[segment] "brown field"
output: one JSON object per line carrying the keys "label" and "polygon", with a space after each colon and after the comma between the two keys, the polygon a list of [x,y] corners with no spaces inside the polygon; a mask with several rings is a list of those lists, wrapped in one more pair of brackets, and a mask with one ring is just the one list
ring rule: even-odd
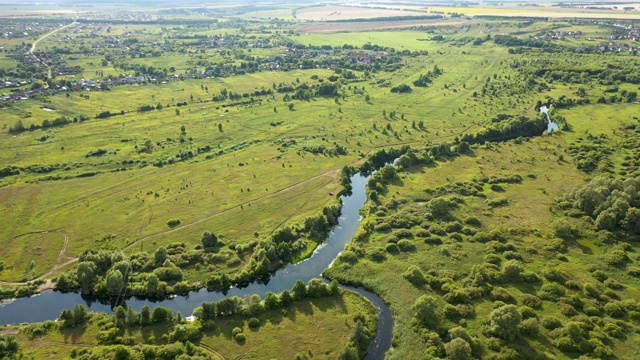
{"label": "brown field", "polygon": [[405,21],[383,21],[361,22],[345,22],[335,23],[329,22],[307,23],[298,25],[297,28],[300,32],[317,33],[324,33],[350,31],[369,30],[386,29],[399,28],[417,26],[451,26],[460,25],[464,23],[463,21],[429,20],[409,20]]}
{"label": "brown field", "polygon": [[329,21],[333,20],[356,19],[398,16],[420,16],[429,15],[424,12],[395,10],[391,9],[376,9],[360,7],[336,6],[317,6],[297,10],[296,17],[302,20]]}

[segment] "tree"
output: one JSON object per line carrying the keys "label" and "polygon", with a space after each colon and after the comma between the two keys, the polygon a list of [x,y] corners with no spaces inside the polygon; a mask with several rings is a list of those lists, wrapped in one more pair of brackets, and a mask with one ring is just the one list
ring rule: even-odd
{"label": "tree", "polygon": [[9,131],[10,133],[15,132],[21,132],[26,130],[26,128],[22,121],[23,120],[18,120],[14,125],[10,127]]}
{"label": "tree", "polygon": [[213,247],[215,246],[217,242],[217,238],[215,235],[208,231],[204,231],[202,235],[201,240],[202,243],[205,248]]}
{"label": "tree", "polygon": [[82,324],[89,318],[89,314],[87,309],[84,305],[80,304],[76,304],[74,307],[72,317],[74,325],[77,325]]}
{"label": "tree", "polygon": [[631,232],[636,234],[640,234],[640,209],[632,207],[628,209],[624,219],[622,222],[623,227],[627,230]]}
{"label": "tree", "polygon": [[158,275],[156,275],[152,273],[147,276],[146,287],[146,295],[150,296],[154,296],[156,295],[158,291],[159,280],[157,276]]}
{"label": "tree", "polygon": [[245,314],[249,316],[253,316],[258,314],[259,313],[263,310],[262,303],[261,305],[262,300],[260,296],[256,294],[252,295],[252,296],[245,300],[246,304],[245,310]]}
{"label": "tree", "polygon": [[358,350],[359,358],[363,359],[366,354],[371,334],[368,329],[364,326],[363,321],[357,320],[353,331],[351,337],[350,341],[354,344],[356,349]]}
{"label": "tree", "polygon": [[168,255],[165,247],[161,246],[155,251],[154,255],[155,263],[158,265],[163,264],[166,259],[167,259]]}
{"label": "tree", "polygon": [[451,206],[451,202],[447,199],[442,197],[436,197],[429,202],[429,207],[434,217],[443,217],[448,215]]}
{"label": "tree", "polygon": [[448,358],[452,360],[469,360],[473,358],[470,344],[462,338],[456,338],[445,344],[445,348]]}
{"label": "tree", "polygon": [[291,111],[295,110],[294,109],[294,103],[289,103],[288,105],[288,109]]}
{"label": "tree", "polygon": [[510,305],[505,305],[492,311],[490,315],[490,319],[489,330],[491,334],[509,341],[514,341],[519,332],[519,328],[522,318],[516,306],[509,304]]}
{"label": "tree", "polygon": [[202,311],[201,312],[201,316],[200,316],[203,321],[216,319],[215,318],[217,313],[217,306],[216,302],[204,302],[201,307]]}
{"label": "tree", "polygon": [[337,280],[335,279],[333,279],[330,283],[329,287],[329,291],[331,295],[337,295],[339,292],[339,284]]}
{"label": "tree", "polygon": [[166,321],[171,321],[173,318],[173,314],[172,310],[161,306],[158,306],[153,309],[151,316],[151,319],[153,323],[158,323]]}
{"label": "tree", "polygon": [[290,292],[288,290],[284,290],[279,296],[279,303],[283,306],[288,306],[293,300],[293,299]]}
{"label": "tree", "polygon": [[397,177],[397,175],[396,170],[394,166],[390,164],[386,164],[380,171],[381,174],[384,179],[387,180],[393,179]]}
{"label": "tree", "polygon": [[4,358],[10,359],[14,358],[14,354],[18,353],[19,348],[19,344],[15,335],[2,335],[0,338],[0,358],[6,359]]}
{"label": "tree", "polygon": [[298,280],[294,285],[292,289],[292,298],[295,300],[300,300],[306,298],[307,294],[306,287],[305,283],[301,280]]}
{"label": "tree", "polygon": [[61,313],[58,320],[62,321],[62,326],[65,327],[72,327],[74,326],[73,319],[73,312],[69,309],[64,309]]}
{"label": "tree", "polygon": [[307,291],[308,296],[315,298],[322,297],[330,295],[330,292],[326,283],[320,279],[314,278],[309,281]]}
{"label": "tree", "polygon": [[458,152],[462,154],[468,152],[470,149],[470,147],[468,143],[464,141],[461,141],[458,145]]}
{"label": "tree", "polygon": [[502,271],[505,279],[512,282],[516,282],[520,281],[523,269],[519,261],[515,260],[509,260],[504,266]]}
{"label": "tree", "polygon": [[106,287],[108,295],[113,296],[118,296],[123,289],[125,284],[123,276],[120,270],[112,269],[107,273],[106,280]]}
{"label": "tree", "polygon": [[76,276],[83,292],[90,293],[93,291],[93,286],[96,280],[96,275],[97,267],[93,262],[89,261],[81,261],[78,265],[76,272]]}
{"label": "tree", "polygon": [[[64,273],[57,278],[56,285],[56,289],[64,290],[68,288],[70,284],[69,281]],[[0,271],[2,270],[0,266]]]}
{"label": "tree", "polygon": [[153,141],[150,140],[152,139],[148,139],[144,141],[144,147],[142,150],[142,151],[148,153],[146,154],[151,154],[153,151]]}
{"label": "tree", "polygon": [[361,358],[358,353],[357,349],[356,349],[352,346],[346,346],[340,354],[338,358],[340,360],[356,360],[361,359]]}
{"label": "tree", "polygon": [[442,315],[440,309],[440,307],[437,301],[434,297],[426,295],[422,295],[414,304],[412,307],[414,317],[420,326],[425,327],[432,329],[436,329],[440,323]]}
{"label": "tree", "polygon": [[123,306],[117,306],[114,310],[114,316],[116,325],[120,328],[124,328],[124,327],[127,323],[126,324],[127,313]]}
{"label": "tree", "polygon": [[139,322],[139,315],[130,305],[127,309],[126,320],[126,324],[130,326],[133,325],[137,325]]}
{"label": "tree", "polygon": [[268,310],[277,308],[279,304],[279,301],[277,295],[272,292],[268,292],[265,294],[264,305],[265,309]]}
{"label": "tree", "polygon": [[144,305],[141,309],[140,314],[140,321],[141,325],[149,325],[151,322],[151,311],[149,306],[148,305]]}

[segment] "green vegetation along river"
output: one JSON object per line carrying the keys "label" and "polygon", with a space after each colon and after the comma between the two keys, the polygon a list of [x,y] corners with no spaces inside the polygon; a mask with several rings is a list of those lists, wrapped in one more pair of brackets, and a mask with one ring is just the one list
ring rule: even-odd
{"label": "green vegetation along river", "polygon": [[[291,289],[298,280],[308,281],[313,278],[319,277],[324,269],[329,267],[357,231],[360,217],[359,211],[366,201],[365,187],[369,178],[356,174],[350,179],[353,187],[350,195],[341,197],[342,209],[339,223],[330,234],[326,242],[321,245],[310,258],[277,271],[266,283],[254,283],[244,288],[233,288],[226,292],[210,292],[205,289],[191,293],[187,296],[179,296],[160,301],[132,298],[124,300],[127,306],[131,306],[139,311],[144,305],[167,307],[185,314],[190,314],[204,302],[217,301],[225,297],[237,296],[242,298],[247,295],[257,294],[263,297],[269,291],[276,293]],[[111,312],[111,309],[117,305],[125,305],[115,299],[104,301],[77,293],[65,293],[54,291],[45,291],[39,295],[28,298],[22,298],[3,304],[0,308],[0,324],[31,322],[39,322],[57,318],[64,309],[70,308],[79,303],[84,303],[93,311]],[[390,309],[378,296],[361,288],[345,287],[346,289],[357,292],[372,302],[378,311],[377,333],[368,350],[367,359],[383,358],[385,352],[390,348],[393,326],[393,319]]]}

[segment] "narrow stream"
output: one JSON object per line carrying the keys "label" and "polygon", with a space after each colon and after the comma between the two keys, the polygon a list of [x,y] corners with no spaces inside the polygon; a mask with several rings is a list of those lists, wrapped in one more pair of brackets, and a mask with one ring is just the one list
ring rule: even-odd
{"label": "narrow stream", "polygon": [[[360,220],[359,211],[366,201],[365,189],[368,178],[356,173],[351,179],[353,188],[351,196],[342,196],[342,210],[338,225],[331,231],[326,242],[320,245],[310,258],[277,271],[266,284],[260,283],[253,283],[244,288],[232,288],[225,294],[218,292],[210,292],[205,289],[169,299],[158,301],[134,298],[128,298],[125,304],[139,311],[144,305],[167,307],[186,316],[190,315],[194,309],[204,302],[217,301],[225,297],[237,296],[242,298],[246,295],[257,294],[264,298],[265,294],[270,291],[276,293],[291,289],[297,280],[302,280],[306,283],[313,278],[319,278],[323,272],[339,254],[357,231]],[[64,308],[72,308],[76,303],[85,304],[91,311],[111,313],[113,303],[77,293],[64,293],[48,290],[29,298],[20,298],[0,305],[0,325],[16,323],[37,322],[56,319]],[[390,309],[378,296],[364,289],[345,286],[341,287],[356,292],[373,302],[378,314],[378,325],[376,335],[369,347],[366,359],[383,359],[386,352],[390,347],[393,327],[393,318]]]}
{"label": "narrow stream", "polygon": [[546,115],[548,122],[548,127],[546,131],[548,133],[555,131],[557,131],[559,128],[558,124],[552,121],[548,113],[550,109],[551,105],[549,105],[549,109],[547,106],[541,106],[540,109],[540,113],[544,113]]}

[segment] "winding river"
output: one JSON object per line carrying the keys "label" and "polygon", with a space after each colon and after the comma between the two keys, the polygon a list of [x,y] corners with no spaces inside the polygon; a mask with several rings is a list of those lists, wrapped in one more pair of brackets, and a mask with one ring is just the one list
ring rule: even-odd
{"label": "winding river", "polygon": [[[359,211],[366,201],[365,187],[368,178],[356,173],[351,179],[353,189],[351,195],[340,197],[343,204],[339,223],[331,232],[326,242],[320,245],[310,258],[277,271],[266,284],[260,283],[253,283],[243,288],[232,288],[225,294],[218,292],[210,292],[205,289],[169,299],[157,301],[129,298],[125,304],[139,311],[144,305],[170,307],[175,312],[179,311],[186,316],[190,315],[194,309],[204,302],[217,301],[225,297],[257,294],[264,298],[265,293],[270,291],[276,293],[291,289],[297,280],[303,280],[306,284],[310,279],[320,277],[323,270],[329,267],[357,231],[360,220]],[[63,309],[70,308],[79,303],[84,304],[92,311],[110,313],[113,304],[76,293],[64,293],[48,290],[34,297],[17,299],[0,306],[0,325],[28,322],[37,322],[56,319]],[[376,295],[361,288],[342,286],[342,288],[357,292],[372,302],[378,312],[378,323],[376,335],[369,347],[366,359],[382,359],[391,344],[393,325],[392,313],[386,304]]]}

